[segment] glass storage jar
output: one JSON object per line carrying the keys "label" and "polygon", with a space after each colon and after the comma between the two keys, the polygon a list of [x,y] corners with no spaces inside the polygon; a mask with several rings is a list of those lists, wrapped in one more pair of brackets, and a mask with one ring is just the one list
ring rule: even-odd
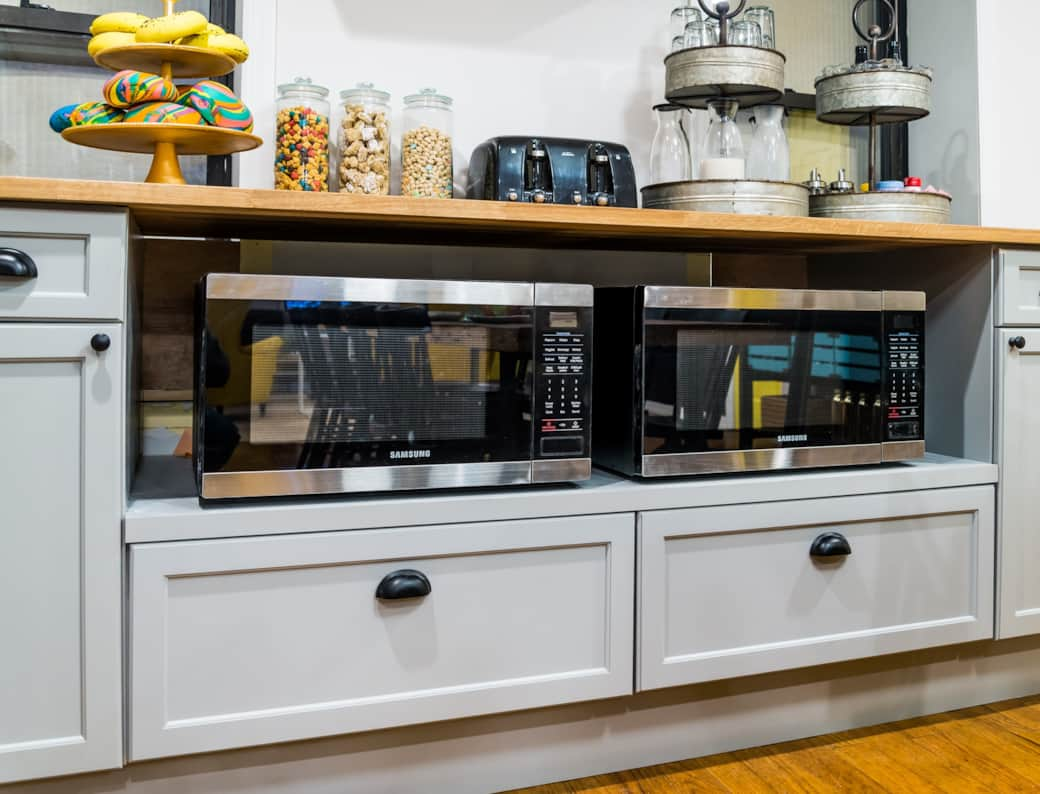
{"label": "glass storage jar", "polygon": [[372,83],[358,83],[355,88],[345,90],[340,93],[343,115],[340,125],[339,144],[339,188],[341,192],[375,195],[387,195],[389,190],[391,158],[390,145],[390,93],[376,89]]}
{"label": "glass storage jar", "polygon": [[650,184],[659,184],[690,180],[692,175],[689,140],[682,124],[685,115],[688,111],[682,107],[670,104],[661,104],[653,108],[657,115],[657,130],[652,142],[650,166]]}
{"label": "glass storage jar", "polygon": [[312,83],[311,78],[296,78],[293,83],[278,86],[276,131],[275,136],[275,189],[318,192],[327,192],[329,188],[329,89]]}
{"label": "glass storage jar", "polygon": [[401,166],[402,170],[401,192],[403,196],[430,198],[453,198],[452,125],[452,98],[438,94],[435,89],[424,88],[417,94],[405,97],[402,118]]}

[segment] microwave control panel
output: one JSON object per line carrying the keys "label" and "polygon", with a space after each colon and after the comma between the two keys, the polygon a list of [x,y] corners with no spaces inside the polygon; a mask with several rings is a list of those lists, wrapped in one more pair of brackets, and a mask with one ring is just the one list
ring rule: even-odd
{"label": "microwave control panel", "polygon": [[886,367],[885,386],[886,423],[885,441],[901,441],[922,440],[924,436],[924,314],[920,312],[886,312],[885,317],[885,363]]}
{"label": "microwave control panel", "polygon": [[536,459],[581,458],[590,456],[592,308],[537,307],[536,314],[534,421],[534,455]]}

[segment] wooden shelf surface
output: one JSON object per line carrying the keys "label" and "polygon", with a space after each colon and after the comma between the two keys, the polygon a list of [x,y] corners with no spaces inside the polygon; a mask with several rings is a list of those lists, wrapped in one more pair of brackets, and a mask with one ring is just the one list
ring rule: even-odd
{"label": "wooden shelf surface", "polygon": [[891,223],[635,209],[529,205],[460,200],[435,200],[210,187],[10,177],[0,177],[0,201],[129,208],[143,234],[164,236],[374,242],[648,251],[777,250],[818,253],[974,245],[1040,248],[1040,231],[945,225]]}

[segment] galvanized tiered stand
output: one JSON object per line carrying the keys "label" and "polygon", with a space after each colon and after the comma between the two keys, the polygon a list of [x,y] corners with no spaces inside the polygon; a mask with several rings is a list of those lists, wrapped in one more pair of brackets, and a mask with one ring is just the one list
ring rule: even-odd
{"label": "galvanized tiered stand", "polygon": [[859,0],[853,11],[853,25],[857,33],[869,46],[869,62],[832,74],[825,74],[816,80],[817,119],[822,122],[847,126],[869,126],[869,192],[820,193],[810,196],[810,214],[815,217],[935,223],[949,223],[951,200],[942,194],[913,191],[877,192],[878,125],[912,122],[926,117],[931,111],[931,70],[906,67],[899,58],[879,59],[879,45],[898,39],[898,0],[879,0],[891,16],[886,31],[874,23],[864,32],[858,20],[860,8],[869,0]]}
{"label": "galvanized tiered stand", "polygon": [[[786,57],[775,49],[728,44],[728,22],[743,11],[748,0],[741,0],[735,10],[724,0],[711,7],[703,0],[698,0],[702,12],[719,21],[719,45],[691,48],[672,53],[666,59],[666,98],[669,103],[703,110],[711,99],[736,99],[742,108],[778,102],[784,94]],[[807,216],[809,211],[809,190],[801,183],[749,180],[693,180],[645,186],[642,191],[643,206],[649,208],[754,214]]]}

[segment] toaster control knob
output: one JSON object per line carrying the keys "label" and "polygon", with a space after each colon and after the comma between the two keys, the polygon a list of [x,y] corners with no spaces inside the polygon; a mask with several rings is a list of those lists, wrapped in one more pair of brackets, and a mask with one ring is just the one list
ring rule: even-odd
{"label": "toaster control knob", "polygon": [[545,192],[540,190],[536,191],[532,194],[532,201],[535,203],[545,203],[546,197]]}
{"label": "toaster control knob", "polygon": [[609,203],[609,197],[605,195],[598,195],[596,198],[596,206],[607,206]]}
{"label": "toaster control knob", "polygon": [[519,199],[519,193],[515,190],[510,190],[507,194],[507,199],[513,203]]}
{"label": "toaster control knob", "polygon": [[583,199],[582,195],[580,191],[574,191],[572,195],[572,200],[574,204],[579,205],[583,203]]}

